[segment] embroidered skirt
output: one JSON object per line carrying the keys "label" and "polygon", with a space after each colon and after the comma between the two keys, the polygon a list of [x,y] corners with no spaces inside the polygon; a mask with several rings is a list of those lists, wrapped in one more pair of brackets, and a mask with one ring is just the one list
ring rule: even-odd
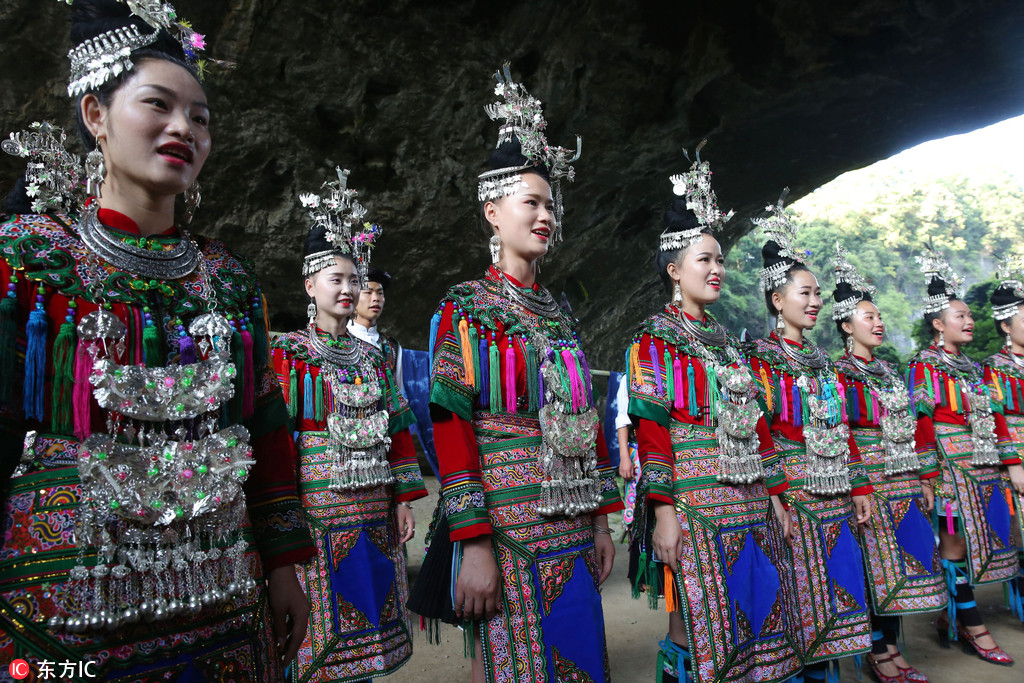
{"label": "embroidered skirt", "polygon": [[929,514],[924,509],[920,481],[915,471],[891,476],[885,476],[885,452],[879,429],[856,428],[853,432],[866,471],[874,489],[871,499],[872,522],[862,529],[861,540],[874,614],[889,616],[926,612],[941,609],[949,601],[945,578]]}
{"label": "embroidered skirt", "polygon": [[802,489],[806,465],[804,443],[791,441],[773,432],[774,443],[790,484],[790,490],[786,493],[794,523],[794,541],[792,551],[795,588],[795,601],[790,610],[802,617],[796,632],[804,664],[824,661],[867,652],[870,647],[870,632],[864,566],[850,495],[823,497],[810,494]]}
{"label": "embroidered skirt", "polygon": [[[205,681],[231,680],[258,683],[280,679],[283,675],[275,653],[262,566],[253,546],[251,528],[244,533],[251,549],[246,558],[257,584],[256,594],[204,609],[194,616],[184,614],[151,623],[138,622],[110,632],[100,629],[76,634],[48,629],[48,621],[68,600],[68,571],[75,565],[78,549],[75,540],[76,511],[82,499],[76,462],[78,442],[66,437],[39,435],[35,443],[35,466],[43,468],[9,479],[0,522],[4,540],[0,549],[0,660],[7,662],[20,657],[29,663],[37,680],[41,677],[39,667],[48,662],[48,675],[61,679],[62,662],[87,662],[94,679],[117,683],[155,683],[170,680]],[[87,550],[85,566],[95,565],[96,549]]]}
{"label": "embroidered skirt", "polygon": [[537,683],[553,681],[585,681],[599,683],[609,680],[602,605],[598,587],[598,571],[591,516],[585,513],[575,518],[541,516],[537,511],[542,475],[539,462],[541,439],[537,419],[529,416],[484,414],[475,416],[474,425],[481,460],[485,499],[493,531],[492,539],[503,586],[502,608],[495,617],[479,626],[482,655],[489,683]]}
{"label": "embroidered skirt", "polygon": [[941,486],[943,495],[955,500],[960,523],[960,532],[966,540],[967,550],[968,580],[973,585],[1004,582],[1017,574],[1017,549],[1012,536],[1012,515],[1007,498],[1007,485],[998,466],[972,466],[973,446],[971,434],[967,427],[936,422],[934,426],[943,480]]}
{"label": "embroidered skirt", "polygon": [[291,671],[291,681],[320,683],[361,680],[390,673],[401,667],[412,654],[411,628],[406,603],[408,599],[408,581],[404,551],[398,543],[397,524],[389,487],[382,486],[339,493],[330,489],[330,463],[326,450],[329,442],[327,432],[301,432],[298,440],[299,462],[299,491],[308,524],[317,547],[317,555],[302,567],[299,577],[311,603],[309,629]]}
{"label": "embroidered skirt", "polygon": [[714,430],[704,426],[673,423],[671,433],[675,463],[673,495],[684,542],[676,578],[684,624],[689,638],[694,681],[782,681],[792,676],[802,667],[793,628],[796,618],[786,608],[793,604],[791,570],[781,529],[764,482],[730,486],[717,482],[719,449]]}

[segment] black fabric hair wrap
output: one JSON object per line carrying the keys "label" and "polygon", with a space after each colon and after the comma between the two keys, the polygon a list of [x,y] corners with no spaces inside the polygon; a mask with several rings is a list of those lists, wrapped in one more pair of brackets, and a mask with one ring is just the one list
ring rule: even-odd
{"label": "black fabric hair wrap", "polygon": [[492,171],[507,168],[513,168],[530,165],[530,168],[525,169],[520,173],[535,173],[550,183],[548,168],[541,162],[532,162],[523,155],[521,145],[517,137],[512,140],[503,143],[491,152],[487,164],[487,170]]}

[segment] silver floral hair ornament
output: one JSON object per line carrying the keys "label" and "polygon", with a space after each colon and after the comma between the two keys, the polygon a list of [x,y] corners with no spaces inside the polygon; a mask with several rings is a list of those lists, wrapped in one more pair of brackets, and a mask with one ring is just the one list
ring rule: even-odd
{"label": "silver floral hair ornament", "polygon": [[500,128],[496,148],[507,142],[518,139],[522,155],[528,160],[527,164],[491,170],[478,175],[478,199],[482,202],[491,201],[514,194],[524,185],[521,173],[541,164],[545,166],[552,185],[555,221],[554,239],[559,242],[562,238],[561,228],[564,211],[560,183],[563,177],[571,183],[576,175],[572,164],[581,157],[581,137],[577,135],[576,150],[548,144],[545,132],[546,125],[541,102],[530,94],[523,85],[515,82],[511,76],[508,62],[494,76],[497,82],[493,92],[503,100],[484,106],[485,111],[492,121],[504,120]]}
{"label": "silver floral hair ornament", "polygon": [[67,91],[70,97],[76,97],[96,88],[130,70],[135,66],[130,57],[132,52],[155,42],[161,29],[165,30],[180,42],[187,61],[196,67],[200,74],[204,72],[205,62],[197,58],[197,53],[205,49],[205,37],[192,29],[188,21],[179,20],[173,5],[159,0],[118,0],[125,4],[133,14],[155,30],[151,33],[142,33],[136,24],[129,24],[116,28],[84,41],[69,51],[70,73]]}
{"label": "silver floral hair ornament", "polygon": [[774,290],[785,282],[789,270],[796,263],[805,264],[806,252],[797,250],[792,244],[799,228],[792,223],[784,207],[785,201],[789,193],[788,186],[782,192],[776,204],[766,206],[768,217],[751,219],[755,227],[759,228],[766,241],[773,241],[780,246],[779,255],[784,259],[777,263],[761,269],[759,273],[759,281],[762,291],[768,292]]}
{"label": "silver floral hair ornament", "polygon": [[62,129],[44,121],[31,123],[30,130],[10,134],[10,138],[0,144],[3,151],[14,156],[29,159],[25,174],[26,192],[32,203],[32,211],[36,213],[58,212],[67,213],[76,211],[82,202],[81,161],[79,157],[67,151],[64,145],[67,136]]}
{"label": "silver floral hair ornament", "polygon": [[921,255],[914,256],[926,278],[926,286],[936,279],[941,280],[944,286],[944,291],[938,294],[930,295],[926,293],[923,303],[923,314],[936,313],[943,310],[949,306],[952,299],[960,296],[962,285],[962,279],[953,270],[944,256],[930,245]]}
{"label": "silver floral hair ornament", "polygon": [[1011,254],[1000,261],[997,266],[998,289],[1011,290],[1017,301],[1001,305],[992,305],[992,315],[995,321],[1007,320],[1013,317],[1018,311],[1020,304],[1024,302],[1024,262],[1024,256],[1017,254]]}
{"label": "silver floral hair ornament", "polygon": [[[732,217],[735,211],[723,212],[719,210],[715,193],[711,185],[711,170],[708,162],[700,159],[700,152],[707,142],[705,138],[695,149],[695,160],[687,172],[670,176],[674,195],[686,198],[686,208],[694,213],[698,221],[698,227],[661,233],[659,249],[663,252],[679,250],[690,246],[699,241],[704,230],[719,231]],[[686,159],[690,161],[689,155],[684,147],[683,152]]]}
{"label": "silver floral hair ornament", "polygon": [[306,193],[299,195],[300,204],[307,209],[312,223],[310,230],[323,229],[328,242],[332,245],[331,249],[309,254],[304,258],[302,274],[307,277],[333,264],[335,255],[346,255],[356,262],[361,287],[365,285],[373,243],[381,232],[381,227],[363,220],[368,210],[357,200],[358,193],[347,185],[350,171],[336,167],[337,180],[325,181],[321,187],[327,191],[320,194]]}
{"label": "silver floral hair ornament", "polygon": [[833,261],[836,285],[843,283],[849,284],[855,295],[834,303],[832,317],[834,321],[846,320],[852,316],[858,303],[864,300],[865,295],[875,294],[876,288],[860,275],[857,269],[849,260],[849,252],[838,241],[835,246],[836,252]]}

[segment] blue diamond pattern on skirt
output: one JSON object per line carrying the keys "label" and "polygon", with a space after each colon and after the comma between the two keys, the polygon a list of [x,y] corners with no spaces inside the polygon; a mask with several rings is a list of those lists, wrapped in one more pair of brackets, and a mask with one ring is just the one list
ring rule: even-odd
{"label": "blue diamond pattern on skirt", "polygon": [[830,577],[853,597],[862,609],[865,605],[865,593],[866,589],[861,550],[858,543],[850,529],[850,525],[845,520],[840,523],[841,527],[840,533],[835,545],[832,550],[826,564]]}
{"label": "blue diamond pattern on skirt", "polygon": [[994,483],[989,490],[990,499],[986,509],[986,516],[993,532],[1000,540],[1005,548],[1010,545],[1011,522],[1010,511],[1007,505],[1002,487]]}
{"label": "blue diamond pattern on skirt", "polygon": [[732,571],[725,581],[733,611],[739,610],[747,617],[756,637],[760,635],[765,619],[770,613],[777,599],[780,587],[778,570],[757,544],[753,532],[748,532],[742,549],[732,567]]}
{"label": "blue diamond pattern on skirt", "polygon": [[897,526],[895,533],[896,539],[902,551],[910,555],[922,565],[929,574],[933,573],[933,560],[935,544],[933,531],[930,523],[916,503],[912,502]]}
{"label": "blue diamond pattern on skirt", "polygon": [[368,537],[367,531],[363,529],[356,543],[345,557],[338,562],[337,569],[329,572],[333,591],[365,615],[375,627],[379,627],[386,599],[395,582],[394,564]]}

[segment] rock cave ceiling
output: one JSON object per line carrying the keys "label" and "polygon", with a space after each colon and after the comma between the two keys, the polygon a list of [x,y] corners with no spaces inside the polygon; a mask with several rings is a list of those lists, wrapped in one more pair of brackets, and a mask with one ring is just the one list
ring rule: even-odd
{"label": "rock cave ceiling", "polygon": [[[504,60],[545,106],[552,143],[570,145],[578,132],[584,139],[575,183],[565,187],[567,240],[548,255],[540,278],[558,297],[563,291],[579,319],[596,367],[617,367],[633,326],[665,301],[651,264],[663,210],[672,196],[667,177],[688,167],[679,150],[709,138],[703,156],[712,163],[720,206],[737,210],[722,239],[727,246],[752,227],[748,220],[789,185],[791,202],[837,176],[929,139],[969,131],[1024,112],[1024,4],[1016,0],[810,0],[666,2],[548,2],[312,0],[177,0],[177,10],[207,36],[210,55],[235,65],[208,78],[215,146],[202,176],[203,202],[192,229],[224,240],[257,263],[275,330],[295,329],[302,321],[306,305],[299,274],[306,220],[296,194],[316,189],[339,165],[352,170],[350,181],[385,231],[373,259],[396,276],[382,324],[409,348],[424,348],[429,316],[448,285],[480,274],[488,262],[486,235],[477,217],[475,178],[495,141],[496,129],[481,109],[493,99],[491,74]],[[6,28],[0,55],[0,121],[4,131],[21,130],[34,120],[48,119],[73,132],[71,107],[65,95],[68,7],[52,0],[13,0],[0,5],[0,24]],[[24,164],[6,155],[0,162],[0,193],[5,193]]]}

